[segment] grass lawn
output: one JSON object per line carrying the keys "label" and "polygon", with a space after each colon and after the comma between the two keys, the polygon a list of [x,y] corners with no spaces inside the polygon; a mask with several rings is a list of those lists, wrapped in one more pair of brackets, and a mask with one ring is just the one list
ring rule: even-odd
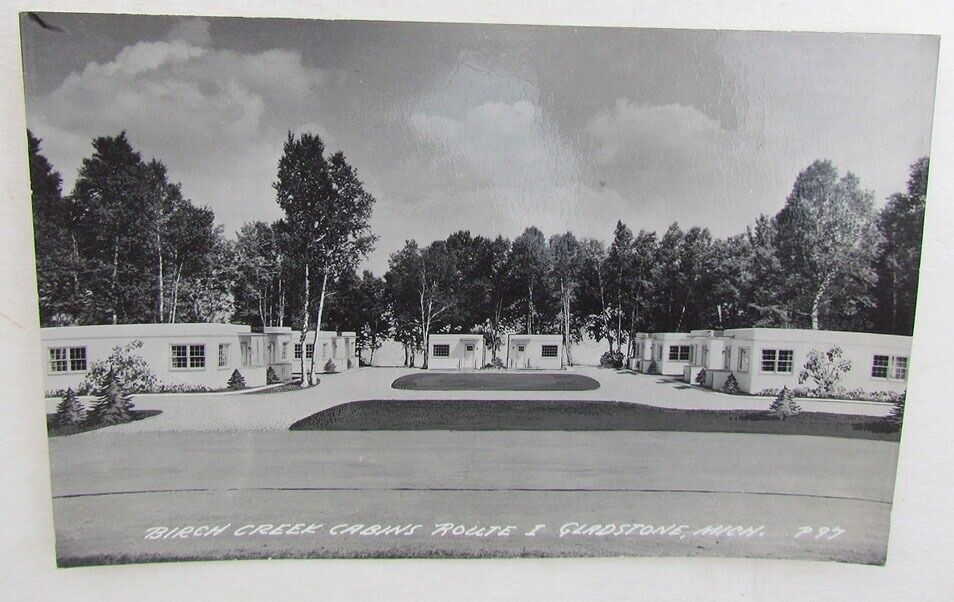
{"label": "grass lawn", "polygon": [[625,402],[607,401],[459,400],[366,400],[343,404],[319,412],[294,423],[289,430],[443,430],[466,431],[521,430],[609,431],[667,431],[745,433],[804,435],[898,441],[901,433],[889,427],[880,418],[826,413],[804,413],[781,421],[762,411],[738,410],[684,410],[660,408]]}
{"label": "grass lawn", "polygon": [[[59,427],[54,424],[55,413],[47,413],[47,422],[48,436],[52,437],[65,436],[99,429],[115,425],[91,424],[83,424]],[[137,421],[163,413],[159,410],[130,410],[132,421]]]}
{"label": "grass lawn", "polygon": [[437,372],[413,374],[400,377],[392,383],[392,388],[406,390],[445,391],[475,390],[484,391],[587,391],[599,389],[600,385],[598,381],[590,377],[577,374],[555,373],[516,373],[496,372]]}

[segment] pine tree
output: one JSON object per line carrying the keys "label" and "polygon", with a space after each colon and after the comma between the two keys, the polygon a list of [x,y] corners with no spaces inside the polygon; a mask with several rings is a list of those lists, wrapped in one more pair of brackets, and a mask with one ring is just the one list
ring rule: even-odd
{"label": "pine tree", "polygon": [[131,402],[131,397],[124,392],[121,384],[111,370],[106,376],[101,393],[96,403],[87,415],[86,422],[93,424],[110,425],[128,422],[132,420],[131,410],[134,406]]}
{"label": "pine tree", "polygon": [[891,426],[895,427],[899,430],[902,428],[906,397],[906,391],[895,401],[891,412],[885,419]]}
{"label": "pine tree", "polygon": [[269,366],[267,370],[266,377],[266,384],[275,384],[281,381],[280,380],[277,375],[273,367]]}
{"label": "pine tree", "polygon": [[769,412],[777,418],[784,420],[788,417],[801,413],[801,409],[794,398],[794,394],[786,385],[779,393],[770,405]]}
{"label": "pine tree", "polygon": [[58,404],[54,420],[55,425],[58,427],[72,426],[82,423],[85,418],[86,411],[84,406],[71,388],[68,388],[62,398],[62,401]]}
{"label": "pine tree", "polygon": [[329,359],[324,366],[324,372],[327,373],[333,373],[336,371],[337,367],[333,360]]}
{"label": "pine tree", "polygon": [[228,380],[227,385],[228,389],[232,390],[236,390],[245,389],[247,385],[244,378],[238,369],[235,369]]}
{"label": "pine tree", "polygon": [[707,374],[705,368],[701,369],[695,379],[695,383],[699,385],[705,385]]}
{"label": "pine tree", "polygon": [[735,394],[739,392],[739,387],[738,382],[734,374],[730,373],[724,384],[723,383],[722,391],[726,393]]}

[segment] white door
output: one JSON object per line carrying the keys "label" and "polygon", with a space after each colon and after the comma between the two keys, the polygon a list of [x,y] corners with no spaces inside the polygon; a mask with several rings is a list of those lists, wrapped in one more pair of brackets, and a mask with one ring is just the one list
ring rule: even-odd
{"label": "white door", "polygon": [[475,353],[475,343],[466,343],[463,361],[463,366],[467,368],[476,368]]}

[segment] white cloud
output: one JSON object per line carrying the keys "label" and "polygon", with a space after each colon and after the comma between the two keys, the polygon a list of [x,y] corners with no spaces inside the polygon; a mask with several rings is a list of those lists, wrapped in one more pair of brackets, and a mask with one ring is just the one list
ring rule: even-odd
{"label": "white cloud", "polygon": [[206,19],[200,18],[184,18],[167,34],[167,40],[181,40],[195,46],[207,46],[211,43],[210,24]]}
{"label": "white cloud", "polygon": [[155,156],[169,167],[171,179],[182,182],[185,193],[196,201],[211,206],[228,229],[235,229],[244,221],[278,214],[271,185],[287,130],[299,130],[301,124],[322,122],[319,92],[324,81],[324,72],[305,66],[299,53],[275,49],[253,54],[203,47],[194,42],[207,42],[207,23],[185,20],[170,35],[170,41],[141,42],[121,50],[111,61],[88,64],[82,71],[71,74],[57,89],[31,103],[28,121],[35,134],[44,139],[44,151],[63,175],[68,192],[82,159],[90,154],[90,142],[95,136],[114,135],[125,129],[135,148],[148,160]]}

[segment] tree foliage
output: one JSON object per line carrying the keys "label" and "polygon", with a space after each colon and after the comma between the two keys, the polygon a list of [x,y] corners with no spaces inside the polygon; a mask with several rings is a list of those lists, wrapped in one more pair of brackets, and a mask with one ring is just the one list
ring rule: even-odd
{"label": "tree foliage", "polygon": [[91,363],[82,382],[79,386],[80,392],[91,392],[103,390],[111,377],[121,383],[125,390],[131,393],[140,393],[154,391],[159,383],[149,364],[142,358],[138,351],[144,344],[139,340],[134,340],[125,345],[114,347],[107,358],[95,361]]}
{"label": "tree foliage", "polygon": [[132,420],[131,411],[134,407],[130,397],[124,389],[124,385],[119,376],[110,370],[104,377],[97,402],[93,406],[88,413],[86,421],[91,424],[100,425],[110,425],[128,422]]}
{"label": "tree foliage", "polygon": [[799,376],[799,385],[811,380],[814,384],[812,391],[814,396],[824,396],[838,392],[841,380],[851,370],[852,362],[843,358],[843,350],[837,345],[825,352],[820,352],[814,349],[810,350],[807,356],[807,360]]}

